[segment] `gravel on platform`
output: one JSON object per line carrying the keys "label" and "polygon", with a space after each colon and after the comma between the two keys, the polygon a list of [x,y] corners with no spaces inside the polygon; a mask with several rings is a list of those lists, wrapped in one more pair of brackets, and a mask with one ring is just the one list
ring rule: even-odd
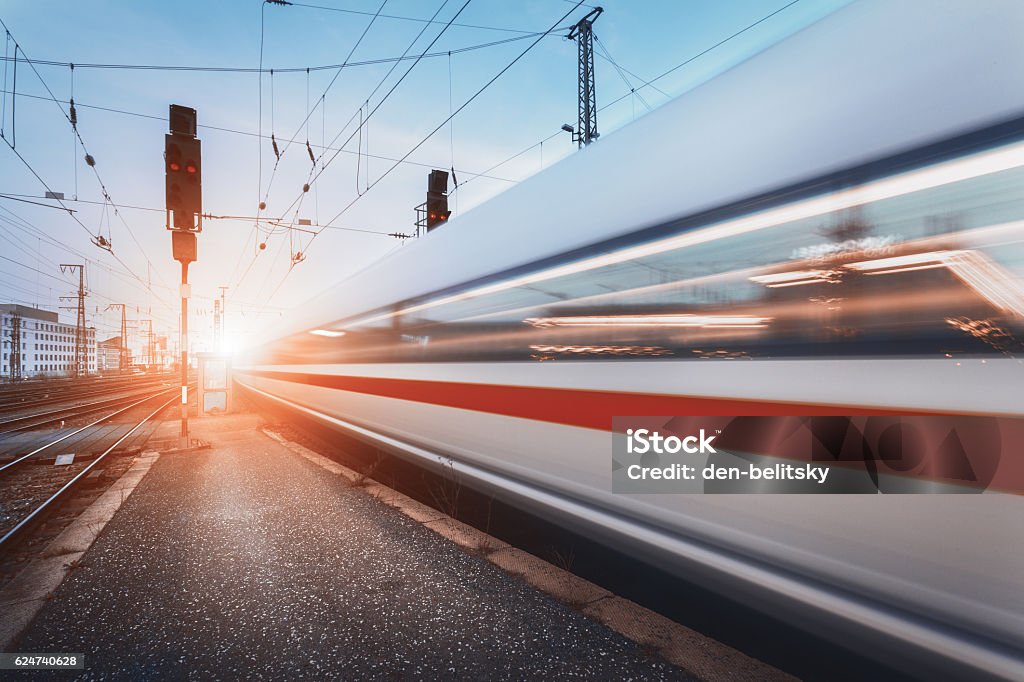
{"label": "gravel on platform", "polygon": [[[214,450],[162,456],[22,637],[18,652],[85,652],[87,670],[76,673],[79,679],[506,679],[686,679],[682,672],[643,651],[639,646],[508,575],[255,431],[214,434]],[[74,673],[19,673],[25,679],[70,678]]]}

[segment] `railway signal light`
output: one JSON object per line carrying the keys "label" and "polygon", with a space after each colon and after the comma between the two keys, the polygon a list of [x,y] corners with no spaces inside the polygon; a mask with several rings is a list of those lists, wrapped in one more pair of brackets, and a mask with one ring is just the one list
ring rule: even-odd
{"label": "railway signal light", "polygon": [[448,199],[447,195],[448,175],[447,171],[431,170],[428,179],[428,188],[426,206],[426,227],[428,232],[446,222],[452,213],[448,209]]}
{"label": "railway signal light", "polygon": [[188,280],[189,264],[197,260],[197,246],[196,233],[202,230],[201,142],[196,136],[196,109],[171,104],[169,112],[169,134],[165,134],[165,177],[167,228],[172,231],[172,256],[181,264],[181,309],[179,346],[181,350],[180,368],[181,372],[181,424],[179,447],[183,449],[189,447],[188,422],[188,300],[191,292]]}
{"label": "railway signal light", "polygon": [[169,214],[168,225],[170,229],[194,231],[201,231],[202,195],[201,168],[201,141],[195,137],[196,123],[196,113],[194,109],[171,104],[170,111],[170,124],[171,132],[165,136],[165,179],[166,207]]}
{"label": "railway signal light", "polygon": [[451,213],[448,209],[446,195],[435,199],[428,196],[427,209],[427,230],[429,231],[446,222]]}

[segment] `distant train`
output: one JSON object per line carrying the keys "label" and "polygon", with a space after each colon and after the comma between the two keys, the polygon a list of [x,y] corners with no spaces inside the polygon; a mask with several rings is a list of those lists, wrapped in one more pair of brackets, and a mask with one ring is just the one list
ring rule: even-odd
{"label": "distant train", "polygon": [[[491,489],[715,589],[922,676],[1024,678],[1024,501],[998,478],[1021,461],[1023,441],[1012,442],[1024,416],[1024,86],[1024,4],[1013,0],[863,2],[853,3],[344,281],[296,312],[238,367],[238,382],[263,396],[429,467],[445,462],[466,481]],[[623,494],[612,492],[612,418],[632,415],[823,416],[905,414],[988,420],[1003,437],[1000,466],[982,495],[742,495]]]}

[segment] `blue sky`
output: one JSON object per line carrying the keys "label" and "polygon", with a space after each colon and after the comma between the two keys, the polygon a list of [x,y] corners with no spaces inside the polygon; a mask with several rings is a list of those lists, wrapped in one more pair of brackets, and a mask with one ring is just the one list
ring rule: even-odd
{"label": "blue sky", "polygon": [[[16,118],[12,123],[12,64],[7,63],[3,131],[50,188],[73,199],[77,172],[77,202],[67,202],[88,230],[110,236],[117,259],[92,245],[86,230],[60,211],[0,197],[0,256],[0,298],[52,308],[71,290],[54,264],[90,259],[90,316],[102,335],[117,329],[116,315],[101,312],[111,300],[152,309],[156,328],[176,334],[178,265],[172,260],[162,213],[126,207],[163,207],[163,141],[168,103],[196,107],[200,124],[238,132],[203,128],[204,210],[220,215],[254,215],[263,193],[268,197],[267,215],[280,215],[298,197],[312,165],[302,143],[287,150],[271,180],[274,157],[270,141],[255,137],[256,131],[319,145],[336,137],[392,65],[386,63],[345,69],[315,108],[336,70],[266,74],[262,78],[262,121],[258,74],[75,68],[73,85],[80,131],[112,200],[122,207],[119,218],[103,207],[100,185],[73,145],[71,127],[31,69],[19,64]],[[264,68],[304,68],[343,62],[371,16],[296,5],[283,7],[259,2],[51,2],[35,0],[2,3],[0,16],[29,59],[80,63],[257,67],[260,61],[261,17]],[[446,126],[409,157],[409,161],[446,169],[454,163],[463,186],[452,201],[455,217],[577,149],[565,133],[536,146],[576,116],[576,45],[559,34],[546,37]],[[302,233],[269,235],[266,250],[258,251],[251,220],[208,220],[199,241],[200,261],[192,266],[194,327],[202,337],[212,324],[210,297],[227,284],[232,334],[242,336],[402,244],[390,237],[345,229],[326,229],[313,243]],[[394,163],[377,157],[400,158],[535,40],[527,37],[493,47],[421,60],[367,123],[360,148],[358,135],[320,174],[297,215],[325,224]],[[599,43],[623,69],[647,81],[788,4],[788,0],[708,0],[632,2],[609,0],[594,28]],[[606,136],[647,112],[846,4],[846,0],[801,0],[659,81],[634,94],[607,58],[596,59],[598,107],[627,96],[599,112],[599,131]],[[575,23],[589,9],[564,0],[471,0],[456,22],[491,28],[449,27],[431,50],[445,52]],[[404,163],[370,189],[333,225],[381,233],[411,231],[414,206],[422,201],[428,167]],[[378,17],[351,58],[360,62],[403,54],[424,26],[422,22]],[[0,143],[0,194],[41,197],[45,189],[7,146]],[[442,1],[388,0],[381,14],[424,19],[434,15]],[[72,81],[69,67],[38,65],[37,70],[58,100],[70,99]],[[307,4],[373,14],[381,0],[312,0]],[[430,24],[409,53],[418,55],[445,25]],[[371,110],[412,62],[403,62],[369,104]],[[495,178],[470,178],[527,147],[525,154],[491,172]],[[449,0],[437,16],[446,23],[466,0]],[[299,250],[308,256],[289,273],[290,253]],[[128,271],[153,284],[151,294]]]}

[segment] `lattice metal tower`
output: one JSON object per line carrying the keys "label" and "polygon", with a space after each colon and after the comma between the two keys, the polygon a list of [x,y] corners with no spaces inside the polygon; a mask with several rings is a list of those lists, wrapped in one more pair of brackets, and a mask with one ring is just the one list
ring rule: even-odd
{"label": "lattice metal tower", "polygon": [[600,7],[595,7],[592,11],[582,18],[570,31],[567,37],[577,42],[578,48],[578,123],[574,135],[579,147],[589,144],[600,135],[597,130],[597,112],[594,67],[593,36],[592,25],[604,10]]}
{"label": "lattice metal tower", "polygon": [[60,264],[61,273],[74,272],[76,268],[79,273],[79,285],[76,297],[59,297],[63,300],[69,300],[77,298],[77,314],[75,344],[75,377],[81,377],[87,375],[87,354],[85,304],[86,293],[85,288],[85,269],[83,264]]}

